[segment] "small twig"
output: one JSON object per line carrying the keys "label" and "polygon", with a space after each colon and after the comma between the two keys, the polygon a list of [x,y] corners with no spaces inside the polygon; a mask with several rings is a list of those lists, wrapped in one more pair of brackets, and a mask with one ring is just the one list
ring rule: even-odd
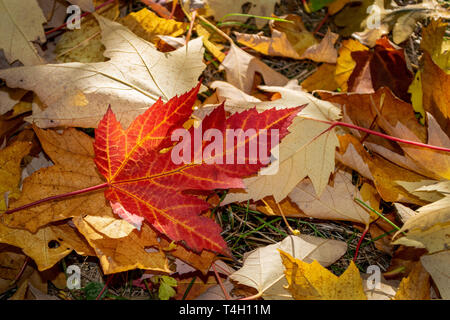
{"label": "small twig", "polygon": [[367,224],[364,231],[361,236],[356,247],[354,256],[352,260],[356,262],[358,256],[359,250],[364,239],[369,230],[369,224]]}
{"label": "small twig", "polygon": [[99,300],[107,288],[112,279],[114,275],[115,274],[110,274],[112,275],[109,275],[107,280],[104,286],[99,294],[96,298],[95,300]]}

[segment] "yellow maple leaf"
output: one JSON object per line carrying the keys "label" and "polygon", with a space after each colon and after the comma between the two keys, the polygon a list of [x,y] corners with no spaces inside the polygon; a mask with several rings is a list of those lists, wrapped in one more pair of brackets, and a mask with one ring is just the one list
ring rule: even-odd
{"label": "yellow maple leaf", "polygon": [[366,300],[367,298],[364,293],[362,281],[358,269],[352,261],[344,273],[338,277],[323,267],[315,260],[310,264],[294,258],[286,252],[279,250],[281,255],[282,261],[286,269],[285,274],[289,285],[288,289],[296,300]]}
{"label": "yellow maple leaf", "polygon": [[413,268],[408,277],[403,278],[401,282],[398,290],[393,300],[430,300],[430,277],[426,270],[423,267],[420,261],[416,262]]}
{"label": "yellow maple leaf", "polygon": [[348,40],[344,40],[338,54],[336,70],[335,75],[335,79],[341,89],[345,92],[348,90],[348,86],[347,82],[357,63],[352,59],[351,53],[357,51],[365,51],[369,50],[368,48],[356,40],[350,39]]}

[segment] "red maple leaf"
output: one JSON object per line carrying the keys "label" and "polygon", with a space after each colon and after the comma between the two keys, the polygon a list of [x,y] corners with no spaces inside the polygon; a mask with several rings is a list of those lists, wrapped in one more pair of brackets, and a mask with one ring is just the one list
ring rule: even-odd
{"label": "red maple leaf", "polygon": [[[173,161],[173,150],[191,136],[196,135],[192,127],[180,143],[174,147],[170,137],[175,130],[179,129],[189,119],[200,85],[195,88],[164,103],[160,99],[142,114],[136,118],[126,131],[122,128],[111,109],[108,110],[95,132],[95,162],[101,174],[106,178],[108,185],[104,196],[112,203],[120,203],[125,211],[143,218],[158,231],[175,241],[184,241],[186,245],[196,251],[205,249],[220,253],[228,254],[227,246],[220,234],[222,229],[211,219],[198,215],[210,206],[206,201],[186,192],[192,190],[208,190],[232,188],[243,188],[242,177],[256,173],[259,169],[265,166],[259,160],[268,155],[249,156],[252,143],[267,132],[267,151],[276,146],[271,143],[271,129],[278,129],[280,141],[288,132],[287,128],[301,108],[294,108],[279,110],[268,110],[259,114],[255,108],[227,117],[223,105],[218,107],[202,121],[202,132],[212,129],[226,136],[228,129],[255,129],[255,134],[246,136],[241,140],[235,139],[232,148],[225,141],[221,142],[222,150],[218,149],[198,161],[199,153],[204,156],[210,142],[201,140],[200,147],[195,148],[195,142],[190,146],[190,152],[184,162]],[[236,150],[242,146],[245,151],[245,163],[239,165]]]}

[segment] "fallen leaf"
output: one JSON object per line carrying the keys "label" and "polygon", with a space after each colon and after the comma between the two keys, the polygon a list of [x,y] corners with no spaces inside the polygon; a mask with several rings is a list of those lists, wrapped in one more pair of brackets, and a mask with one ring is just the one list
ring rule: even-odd
{"label": "fallen leaf", "polygon": [[[279,161],[272,163],[273,168],[277,168],[276,174],[266,175],[260,175],[244,179],[246,192],[234,193],[228,193],[222,204],[245,201],[249,199],[258,200],[272,194],[277,202],[282,201],[298,183],[307,176],[311,179],[317,194],[321,194],[328,183],[329,175],[334,171],[334,157],[335,149],[338,143],[334,130],[323,133],[330,126],[308,118],[330,121],[340,118],[339,111],[333,104],[320,100],[305,92],[297,84],[291,83],[284,87],[259,86],[262,90],[270,92],[277,92],[281,94],[281,98],[273,101],[262,101],[258,103],[235,100],[226,100],[225,104],[227,111],[234,112],[245,110],[254,106],[260,111],[266,110],[270,108],[284,108],[307,104],[300,112],[289,129],[291,133],[279,144]],[[214,82],[210,87],[219,88],[223,82]]]}
{"label": "fallen leaf", "polygon": [[325,63],[318,67],[316,71],[302,82],[301,85],[306,91],[311,92],[315,90],[320,90],[335,91],[339,86],[335,79],[336,65]]}
{"label": "fallen leaf", "polygon": [[445,40],[445,32],[448,24],[441,19],[431,19],[430,24],[422,29],[422,39],[420,43],[420,48],[428,53],[435,64],[448,74],[450,71],[450,51],[448,50],[449,40]]}
{"label": "fallen leaf", "polygon": [[445,197],[437,201],[422,207],[417,210],[418,214],[408,219],[399,231],[394,235],[394,239],[398,237],[401,232],[404,236],[396,240],[393,244],[400,244],[422,248],[426,248],[430,254],[439,251],[446,250],[450,245],[450,240],[448,236],[450,228],[450,198],[447,194]]}
{"label": "fallen leaf", "polygon": [[[0,71],[0,77],[5,78],[9,87],[26,87],[35,91],[48,108],[44,110],[33,109],[33,115],[29,119],[41,127],[65,126],[95,127],[110,104],[124,126],[128,126],[134,118],[145,110],[160,97],[165,101],[175,95],[186,91],[194,86],[204,67],[202,60],[203,52],[201,38],[190,41],[187,53],[184,47],[169,53],[162,53],[156,50],[153,45],[139,38],[126,28],[119,24],[96,15],[102,29],[102,40],[106,48],[104,54],[110,61],[86,64],[78,63],[61,64],[14,68]],[[180,69],[184,70],[183,74],[178,73]]]}
{"label": "fallen leaf", "polygon": [[448,133],[450,130],[450,108],[448,107],[450,103],[450,75],[445,72],[435,64],[428,53],[424,52],[423,57],[424,67],[422,71],[421,71],[423,99],[422,101],[424,110],[427,112],[431,113],[443,130]]}
{"label": "fallen leaf", "polygon": [[288,236],[283,241],[254,250],[245,258],[243,267],[230,275],[230,279],[242,284],[255,288],[262,297],[267,300],[292,299],[291,295],[284,287],[287,283],[283,273],[282,260],[278,250],[283,250],[291,253],[295,256],[308,262],[316,261],[324,266],[328,266],[333,263],[343,255],[347,249],[347,245],[341,241],[325,239],[304,235],[298,236]]}
{"label": "fallen leaf", "polygon": [[328,28],[328,30],[324,37],[319,44],[315,44],[309,47],[305,50],[301,56],[301,58],[305,59],[309,59],[318,62],[323,62],[333,64],[337,62],[337,51],[334,46],[339,36],[338,34],[331,32]]}
{"label": "fallen leaf", "polygon": [[349,266],[345,272],[339,277],[335,275],[328,270],[321,266],[316,259],[311,263],[304,262],[298,258],[294,258],[289,254],[279,249],[285,269],[285,275],[289,285],[288,289],[292,294],[293,298],[297,300],[367,300],[363,287],[362,280],[358,270],[353,261],[351,261]]}
{"label": "fallen leaf", "polygon": [[[49,130],[44,130],[34,127],[35,131],[45,152],[56,165],[41,169],[24,180],[22,193],[19,199],[10,205],[10,209],[45,198],[77,190],[102,183],[102,179],[95,167],[94,160],[93,139],[84,133],[73,128],[66,129],[62,134]],[[35,233],[41,227],[53,222],[85,214],[107,217],[113,217],[111,209],[105,202],[103,194],[99,191],[68,198],[62,201],[48,202],[6,215],[2,218],[9,227],[23,228]]]}
{"label": "fallen leaf", "polygon": [[362,281],[364,289],[364,293],[367,297],[367,300],[392,300],[394,297],[398,289],[399,281],[395,280],[386,280],[382,275],[380,281],[370,288],[368,285],[370,282],[370,275],[366,274],[361,274],[363,281]]}
{"label": "fallen leaf", "polygon": [[450,299],[450,276],[448,268],[450,261],[450,253],[448,250],[428,255],[424,255],[419,259],[425,269],[431,276],[434,282],[438,288],[440,294],[442,298],[446,300]]}
{"label": "fallen leaf", "polygon": [[2,49],[7,60],[10,64],[17,60],[28,66],[31,65],[36,65],[44,63],[43,59],[38,55],[37,51],[32,42],[33,41],[45,42],[46,38],[42,24],[47,22],[36,0],[25,0],[21,1],[9,0],[0,0],[0,21],[2,21],[2,32],[0,38],[0,49]]}
{"label": "fallen leaf", "polygon": [[394,205],[401,220],[404,223],[412,217],[416,215],[418,213],[413,210],[399,203],[394,203]]}
{"label": "fallen leaf", "polygon": [[93,0],[67,0],[71,3],[75,5],[77,5],[84,11],[86,11],[91,12],[95,10],[93,2]]}
{"label": "fallen leaf", "polygon": [[23,98],[27,91],[19,89],[12,89],[5,87],[1,87],[0,90],[0,115],[2,115],[12,109],[15,105],[19,103],[21,98]]}
{"label": "fallen leaf", "polygon": [[352,185],[352,175],[344,171],[339,171],[335,173],[332,183],[326,187],[323,193],[319,197],[315,192],[310,179],[305,179],[298,184],[289,194],[289,198],[308,216],[320,219],[329,220],[344,220],[362,223],[367,225],[369,223],[370,215],[364,208],[354,201],[355,197],[361,199],[357,186]]}
{"label": "fallen leaf", "polygon": [[143,224],[141,232],[134,230],[125,237],[118,239],[111,238],[97,231],[95,227],[89,223],[81,216],[74,218],[74,222],[79,231],[86,239],[92,247],[100,260],[100,263],[105,274],[109,274],[121,272],[138,268],[143,269],[164,272],[170,272],[165,254],[157,250],[154,252],[146,252],[145,247],[154,246],[158,244],[156,233],[152,232],[149,226]]}
{"label": "fallen leaf", "polygon": [[94,255],[91,248],[75,229],[67,225],[63,225],[53,226],[51,225],[41,228],[34,234],[26,230],[9,228],[0,222],[0,243],[6,243],[21,248],[26,255],[33,259],[38,267],[39,272],[50,268],[67,255],[74,250],[81,255]]}
{"label": "fallen leaf", "polygon": [[351,53],[352,58],[356,61],[356,65],[348,80],[349,91],[361,93],[370,93],[378,90],[379,88],[386,87],[390,88],[395,95],[405,101],[410,101],[408,89],[413,79],[413,75],[407,66],[403,49],[398,49],[392,45],[386,37],[377,40],[373,52],[365,50],[361,51],[355,51]]}
{"label": "fallen leaf", "polygon": [[335,74],[335,80],[344,93],[348,90],[348,85],[347,83],[356,65],[356,63],[352,57],[352,52],[364,51],[368,51],[369,49],[357,41],[352,39],[347,40],[343,40],[341,44],[341,48],[339,49]]}
{"label": "fallen leaf", "polygon": [[246,93],[250,93],[253,86],[253,84],[256,71],[261,74],[264,80],[267,85],[281,86],[286,84],[289,81],[286,77],[275,71],[261,61],[257,58],[247,53],[232,43],[229,51],[219,68],[225,70],[227,82]]}
{"label": "fallen leaf", "polygon": [[265,55],[276,56],[298,59],[311,59],[315,61],[320,61],[329,60],[327,56],[330,49],[328,47],[331,40],[331,47],[337,39],[332,36],[331,33],[322,40],[320,47],[315,47],[309,52],[307,56],[304,56],[305,51],[312,46],[316,45],[317,41],[311,32],[306,29],[300,17],[295,15],[289,15],[280,17],[293,23],[282,22],[271,22],[271,37],[267,37],[260,34],[246,34],[235,32],[236,39],[239,43]]}
{"label": "fallen leaf", "polygon": [[427,272],[422,266],[421,262],[416,262],[416,263],[409,275],[405,278],[403,278],[399,286],[399,288],[393,300],[430,300],[430,276]]}
{"label": "fallen leaf", "polygon": [[4,149],[0,150],[0,197],[0,211],[4,210],[6,206],[5,200],[9,198],[17,199],[20,195],[20,191],[19,186],[21,174],[21,161],[24,156],[27,155],[31,148],[31,144],[24,142],[20,142],[18,141],[9,146]]}
{"label": "fallen leaf", "polygon": [[[94,16],[90,15],[84,17],[79,29],[69,30],[63,33],[57,43],[54,51],[56,56],[55,58],[58,62],[62,62],[66,63],[71,62],[80,62],[85,63],[102,62],[107,60],[104,54],[105,48],[101,40],[101,33],[102,29]],[[98,10],[96,13],[110,20],[116,20],[119,15],[119,6],[115,2]]]}
{"label": "fallen leaf", "polygon": [[[202,199],[182,192],[194,189],[205,191],[220,188],[238,188],[243,186],[240,177],[250,175],[266,165],[261,163],[262,155],[256,156],[256,162],[250,159],[249,163],[239,164],[237,153],[225,141],[221,141],[222,152],[215,147],[215,155],[209,157],[203,152],[209,147],[207,141],[202,141],[201,149],[195,148],[188,155],[183,153],[183,158],[177,162],[173,160],[174,149],[170,152],[162,153],[158,151],[173,145],[170,136],[188,120],[201,83],[197,87],[179,97],[174,97],[165,104],[160,100],[133,121],[128,129],[124,130],[109,108],[96,130],[94,146],[96,156],[95,160],[98,170],[107,180],[105,196],[109,201],[121,203],[125,210],[144,218],[157,230],[175,241],[183,240],[189,248],[199,252],[205,249],[219,253],[227,253],[226,243],[220,236],[220,227],[210,219],[197,215],[210,205]],[[227,130],[238,128],[258,130],[255,135],[245,141],[246,149],[250,143],[261,135],[260,127],[267,131],[267,144],[272,133],[271,129],[278,130],[280,140],[288,134],[287,128],[300,109],[268,110],[259,114],[255,108],[226,118],[223,106],[219,106],[203,120],[201,130],[216,129],[223,134]],[[186,144],[185,140],[197,135],[192,127],[184,140],[175,147],[180,158],[180,147]],[[234,157],[232,163],[228,161],[230,154]],[[197,160],[200,151],[203,156],[201,160]],[[189,141],[189,150],[191,150],[191,141]]]}
{"label": "fallen leaf", "polygon": [[[231,0],[226,2],[219,0],[207,0],[207,10],[205,15],[210,16],[208,15],[214,16],[217,20],[221,21],[225,15],[233,13],[241,13],[242,6],[250,1],[245,0]],[[279,0],[253,0],[249,2],[253,3],[248,13],[249,14],[268,17],[273,13],[274,7]],[[245,22],[249,17],[234,16],[227,19],[227,21],[231,20],[236,21]],[[255,22],[258,28],[263,27],[267,22],[267,20],[259,19],[255,19]]]}
{"label": "fallen leaf", "polygon": [[189,24],[171,19],[167,19],[161,18],[151,11],[145,8],[144,8],[137,12],[132,12],[120,20],[119,22],[125,26],[138,36],[149,42],[155,43],[158,39],[157,35],[166,35],[176,37],[183,35],[187,30]]}

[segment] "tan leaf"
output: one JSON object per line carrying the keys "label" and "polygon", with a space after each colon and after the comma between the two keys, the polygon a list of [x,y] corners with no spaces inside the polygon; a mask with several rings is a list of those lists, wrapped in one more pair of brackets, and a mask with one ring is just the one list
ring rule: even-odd
{"label": "tan leaf", "polygon": [[275,71],[261,61],[257,58],[247,53],[235,45],[232,44],[229,52],[221,65],[221,69],[225,70],[227,82],[246,93],[250,93],[253,85],[255,73],[257,72],[261,74],[264,80],[267,85],[280,86],[284,85],[289,81],[286,77]]}
{"label": "tan leaf", "polygon": [[[106,48],[104,54],[110,61],[86,64],[75,63],[13,68],[0,71],[0,77],[5,79],[10,87],[26,87],[35,91],[48,108],[44,110],[33,109],[33,114],[29,121],[34,121],[39,127],[64,126],[95,127],[97,123],[104,114],[109,104],[120,120],[123,126],[127,127],[136,116],[144,111],[160,97],[164,100],[176,95],[187,91],[196,85],[200,74],[205,66],[202,61],[203,53],[201,39],[192,40],[189,44],[187,53],[184,47],[169,53],[158,52],[153,45],[139,38],[126,28],[119,24],[96,15],[102,29],[102,40]],[[74,99],[81,93],[87,104],[79,105],[74,104]],[[180,69],[185,70],[180,74]]]}
{"label": "tan leaf", "polygon": [[301,56],[301,58],[305,59],[309,59],[318,62],[323,62],[333,64],[337,63],[337,51],[334,46],[339,36],[339,35],[332,32],[328,29],[327,33],[320,43],[311,46],[307,48]]}
{"label": "tan leaf", "polygon": [[450,250],[440,252],[429,255],[423,255],[420,259],[423,266],[426,270],[431,276],[434,282],[438,288],[440,294],[443,299],[450,300],[450,275],[448,266],[450,265]]}
{"label": "tan leaf", "polygon": [[51,225],[41,228],[34,234],[26,230],[9,228],[0,222],[0,243],[6,243],[21,248],[25,254],[34,260],[40,271],[45,270],[50,268],[60,260],[69,254],[72,250],[76,250],[78,254],[85,255],[93,255],[93,251],[81,236],[71,227],[67,225],[63,225],[53,226]]}
{"label": "tan leaf", "polygon": [[367,300],[363,287],[362,280],[358,270],[353,261],[351,261],[349,267],[342,275],[338,277],[323,267],[315,260],[309,264],[297,258],[294,258],[289,254],[279,249],[285,269],[285,274],[289,285],[288,289],[292,294],[293,298],[297,300]]}
{"label": "tan leaf", "polygon": [[[23,191],[20,198],[11,204],[10,209],[48,197],[73,191],[100,184],[104,182],[97,171],[93,160],[94,154],[91,137],[73,128],[67,129],[62,135],[54,131],[35,128],[36,133],[45,152],[56,165],[41,169],[24,180]],[[5,216],[4,221],[8,226],[24,228],[34,232],[39,228],[51,222],[62,220],[72,217],[85,214],[111,217],[112,213],[104,198],[102,190],[57,201],[46,202]]]}
{"label": "tan leaf", "polygon": [[3,49],[6,59],[11,64],[17,59],[25,65],[35,65],[44,63],[43,59],[38,55],[37,51],[32,42],[33,41],[45,42],[46,38],[42,25],[46,20],[36,0],[24,0],[20,1],[12,0],[0,0],[0,21],[2,21],[2,32],[0,36],[0,49]]}
{"label": "tan leaf", "polygon": [[303,260],[310,262],[315,261],[325,266],[332,264],[344,254],[347,248],[346,244],[341,241],[325,239],[304,235],[287,237],[281,242],[254,250],[247,257],[242,268],[230,275],[231,279],[240,283],[257,289],[259,294],[265,299],[292,299],[291,294],[283,288],[286,284],[286,280],[283,273],[282,261],[278,250],[284,250]]}
{"label": "tan leaf", "polygon": [[0,90],[0,115],[1,115],[7,112],[13,108],[27,92],[27,91],[19,89],[12,89],[5,87],[1,87]]}
{"label": "tan leaf", "polygon": [[362,199],[357,187],[352,184],[352,175],[343,171],[338,171],[335,175],[332,183],[326,187],[324,192],[319,197],[315,192],[313,187],[309,179],[305,179],[297,185],[289,195],[289,197],[303,212],[309,216],[321,219],[342,220],[358,222],[368,224],[370,216],[366,210],[353,200],[356,198]]}
{"label": "tan leaf", "polygon": [[446,250],[450,245],[450,237],[448,236],[450,233],[450,196],[447,195],[446,197],[442,199],[422,207],[417,210],[418,214],[408,219],[400,230],[395,234],[394,238],[396,238],[402,233],[406,234],[402,237],[397,239],[393,244],[400,244],[422,248],[426,248],[430,254],[431,253]]}
{"label": "tan leaf", "polygon": [[95,8],[94,7],[93,0],[67,0],[71,3],[75,5],[78,5],[83,11],[87,11],[91,12],[94,11]]}

